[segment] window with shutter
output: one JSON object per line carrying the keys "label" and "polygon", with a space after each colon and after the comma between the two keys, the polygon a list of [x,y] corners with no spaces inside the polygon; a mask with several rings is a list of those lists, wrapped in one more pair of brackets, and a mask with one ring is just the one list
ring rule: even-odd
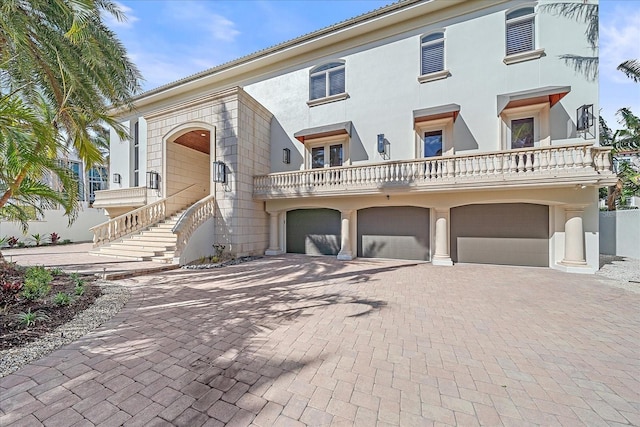
{"label": "window with shutter", "polygon": [[440,32],[424,36],[421,40],[421,74],[424,75],[437,72],[444,70],[444,33]]}
{"label": "window with shutter", "polygon": [[528,7],[509,12],[506,16],[506,55],[511,55],[534,50],[535,48],[535,35],[534,31],[535,25],[535,17],[534,8]]}
{"label": "window with shutter", "polygon": [[333,62],[313,68],[310,73],[310,100],[319,99],[335,95],[339,95],[346,92],[345,83],[345,62]]}

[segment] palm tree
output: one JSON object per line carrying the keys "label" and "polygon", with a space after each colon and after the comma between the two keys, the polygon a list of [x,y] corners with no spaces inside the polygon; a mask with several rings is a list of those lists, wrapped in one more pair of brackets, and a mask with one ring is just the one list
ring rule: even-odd
{"label": "palm tree", "polygon": [[[637,152],[640,148],[640,118],[636,117],[628,108],[623,108],[617,111],[619,118],[619,123],[623,125],[623,129],[612,131],[602,116],[599,117],[600,125],[600,144],[606,146],[612,146],[612,155],[614,158],[623,152]],[[617,162],[617,166],[618,182],[613,186],[609,187],[607,197],[607,206],[608,210],[616,210],[616,202],[622,202],[622,199],[632,195],[640,195],[640,172],[635,169],[625,162]]]}
{"label": "palm tree", "polygon": [[0,218],[17,221],[26,227],[26,220],[54,204],[63,206],[71,222],[77,210],[77,183],[69,170],[56,159],[71,147],[88,167],[101,161],[103,156],[100,144],[96,143],[96,129],[104,124],[111,126],[124,138],[127,132],[112,118],[110,111],[131,107],[131,98],[140,88],[141,76],[134,64],[127,58],[126,51],[115,35],[102,21],[102,14],[110,14],[120,21],[126,18],[113,0],[2,0],[0,7]]}
{"label": "palm tree", "polygon": [[627,60],[618,66],[617,69],[621,71],[630,78],[636,82],[640,82],[640,61],[636,60]]}
{"label": "palm tree", "polygon": [[108,13],[121,20],[125,17],[112,0],[4,0],[0,10],[0,85],[7,93],[16,91],[28,102],[34,102],[41,94],[56,110],[55,121],[51,124],[66,132],[78,154],[89,166],[101,160],[101,153],[91,142],[91,136],[86,127],[87,122],[102,121],[113,126],[119,126],[109,115],[109,109],[130,105],[131,96],[140,89],[140,73],[127,57],[126,51],[113,32],[103,23],[101,13]]}

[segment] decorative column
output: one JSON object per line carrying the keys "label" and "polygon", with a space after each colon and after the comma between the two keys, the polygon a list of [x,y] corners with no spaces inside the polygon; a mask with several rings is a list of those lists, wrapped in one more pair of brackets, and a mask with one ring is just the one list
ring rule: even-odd
{"label": "decorative column", "polygon": [[449,252],[449,226],[450,208],[436,208],[435,211],[436,216],[435,227],[435,249],[432,261],[432,265],[451,266],[453,265]]}
{"label": "decorative column", "polygon": [[353,210],[347,210],[345,211],[341,211],[341,249],[337,257],[340,260],[351,260],[354,258],[353,256],[351,244],[350,221],[351,217],[353,213]]}
{"label": "decorative column", "polygon": [[269,239],[269,248],[265,251],[265,255],[278,255],[283,253],[283,252],[279,243],[279,228],[278,224],[280,211],[274,212],[268,212],[270,216]]}
{"label": "decorative column", "polygon": [[582,267],[587,265],[585,258],[584,233],[582,215],[584,208],[583,204],[576,206],[569,206],[565,207],[565,244],[564,259],[560,262],[567,266]]}

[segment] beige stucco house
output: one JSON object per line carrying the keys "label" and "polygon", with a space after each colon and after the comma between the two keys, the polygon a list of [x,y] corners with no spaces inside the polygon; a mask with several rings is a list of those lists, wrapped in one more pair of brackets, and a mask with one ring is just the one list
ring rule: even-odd
{"label": "beige stucco house", "polygon": [[93,229],[97,254],[185,263],[212,253],[217,242],[236,255],[296,253],[331,255],[346,261],[359,257],[414,259],[444,266],[462,262],[539,266],[588,273],[598,270],[598,188],[614,182],[608,149],[594,145],[597,132],[598,84],[563,62],[561,54],[585,54],[584,24],[542,11],[544,2],[437,0],[410,0],[399,2],[146,92],[135,99],[135,111],[119,113],[132,136],[128,141],[111,134],[111,190],[97,192],[94,206],[106,208],[111,220]]}

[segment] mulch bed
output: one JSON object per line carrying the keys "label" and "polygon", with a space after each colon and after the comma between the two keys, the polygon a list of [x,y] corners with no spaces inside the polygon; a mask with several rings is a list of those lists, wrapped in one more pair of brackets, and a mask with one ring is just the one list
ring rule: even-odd
{"label": "mulch bed", "polygon": [[[63,273],[53,276],[50,293],[45,297],[37,300],[29,301],[19,295],[16,302],[5,305],[5,301],[0,302],[0,351],[24,345],[54,330],[59,326],[69,321],[77,314],[92,305],[96,298],[101,295],[101,290],[95,283],[96,278],[83,276],[85,291],[82,296],[75,296],[75,283],[69,275]],[[0,286],[5,283],[23,283],[25,269],[9,263],[0,263]],[[16,318],[17,314],[28,311],[35,312],[39,310],[48,316],[49,320],[38,322],[34,325],[27,327]],[[53,303],[53,298],[59,291],[73,295],[70,305],[59,306]],[[4,292],[0,288],[0,293]]]}

